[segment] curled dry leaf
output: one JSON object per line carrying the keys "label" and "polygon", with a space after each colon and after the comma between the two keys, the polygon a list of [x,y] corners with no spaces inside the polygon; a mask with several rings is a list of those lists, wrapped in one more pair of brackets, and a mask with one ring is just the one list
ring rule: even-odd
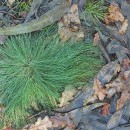
{"label": "curled dry leaf", "polygon": [[94,33],[94,39],[93,43],[95,46],[98,45],[99,40],[100,42],[100,37],[98,31],[95,35]]}
{"label": "curled dry leaf", "polygon": [[66,87],[63,93],[62,92],[62,96],[59,100],[60,102],[59,107],[65,106],[65,105],[69,104],[69,101],[73,99],[74,99],[74,95],[78,92],[77,91],[74,87],[73,89],[69,87]]}
{"label": "curled dry leaf", "polygon": [[98,79],[94,79],[94,85],[95,95],[100,99],[98,100],[103,100],[106,95],[106,90],[102,87],[101,83]]}

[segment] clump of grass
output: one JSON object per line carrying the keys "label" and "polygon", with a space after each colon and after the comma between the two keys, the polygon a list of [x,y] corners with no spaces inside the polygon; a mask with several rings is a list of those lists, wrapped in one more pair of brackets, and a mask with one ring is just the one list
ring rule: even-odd
{"label": "clump of grass", "polygon": [[85,18],[85,14],[88,13],[89,14],[91,19],[94,23],[95,25],[98,18],[99,21],[100,20],[104,20],[104,17],[107,12],[107,6],[104,5],[105,1],[104,3],[104,0],[87,0],[86,9],[85,7],[84,16]]}
{"label": "clump of grass", "polygon": [[9,125],[14,124],[18,127],[21,123],[25,122],[29,114],[27,110],[32,107],[37,108],[39,103],[46,109],[51,109],[57,106],[58,100],[65,86],[70,84],[75,87],[79,85],[83,84],[93,77],[102,66],[102,62],[100,59],[100,52],[98,48],[96,48],[89,44],[81,43],[74,43],[70,42],[63,45],[57,36],[50,37],[45,39],[40,34],[35,36],[27,35],[14,36],[10,37],[2,47],[0,47],[0,104],[5,105],[5,110],[3,114],[3,119],[4,123],[8,123]]}
{"label": "clump of grass", "polygon": [[21,12],[26,12],[27,11],[28,12],[30,8],[32,1],[33,0],[26,0],[28,1],[24,0],[17,0],[13,3],[13,7],[18,14],[23,13]]}
{"label": "clump of grass", "polygon": [[29,11],[30,5],[31,5],[31,1],[27,1],[29,2],[20,2],[18,8],[19,6],[19,12],[28,11]]}

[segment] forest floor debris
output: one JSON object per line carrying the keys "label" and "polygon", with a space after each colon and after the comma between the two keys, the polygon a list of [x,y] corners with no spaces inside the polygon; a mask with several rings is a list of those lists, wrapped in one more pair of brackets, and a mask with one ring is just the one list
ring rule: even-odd
{"label": "forest floor debris", "polygon": [[[58,21],[58,32],[60,37],[62,41],[75,40],[75,41],[80,40],[85,38],[90,41],[93,41],[93,44],[100,47],[101,46],[100,41],[102,44],[102,50],[105,55],[107,63],[99,72],[94,78],[91,82],[92,83],[78,89],[70,89],[66,88],[64,92],[62,93],[62,97],[60,98],[59,107],[53,111],[51,115],[41,117],[42,113],[39,114],[36,121],[22,128],[22,130],[62,130],[101,130],[126,130],[130,129],[130,66],[130,28],[130,18],[129,14],[130,8],[130,4],[128,0],[110,0],[106,2],[108,7],[108,11],[105,16],[104,20],[99,20],[96,16],[96,24],[91,18],[89,13],[85,15],[85,22],[81,19],[82,11],[86,6],[87,3],[86,0],[79,0],[79,3],[75,2],[72,0],[72,4],[67,14],[63,18]],[[6,12],[9,10],[9,7],[4,8],[0,12],[4,16],[8,15],[10,19],[6,19],[0,18],[5,22],[2,22],[1,27],[5,26],[7,23],[13,25],[17,21],[17,24],[23,23],[23,21],[29,22],[25,20],[27,15],[19,15],[12,12],[11,11],[11,15]],[[34,12],[33,16],[29,17],[29,18],[33,19],[37,17],[36,15],[40,16],[44,12],[46,12],[48,8],[43,8],[43,12],[39,10],[38,12]],[[9,6],[15,7],[15,0],[9,0]],[[91,37],[87,37],[85,30],[89,29],[93,32],[91,32]],[[3,44],[4,38],[6,37],[2,36],[0,38],[0,44]],[[15,129],[6,127],[2,130],[13,130]],[[40,9],[41,4],[37,8]]]}

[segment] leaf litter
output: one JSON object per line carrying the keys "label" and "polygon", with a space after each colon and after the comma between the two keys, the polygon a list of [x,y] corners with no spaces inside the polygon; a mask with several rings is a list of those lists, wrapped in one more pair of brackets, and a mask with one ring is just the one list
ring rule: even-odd
{"label": "leaf litter", "polygon": [[[35,123],[30,125],[28,128],[23,128],[23,130],[53,130],[54,128],[68,130],[76,130],[83,129],[92,128],[92,130],[98,130],[97,126],[98,124],[99,129],[104,127],[108,129],[120,128],[120,126],[122,123],[124,111],[123,111],[126,104],[130,104],[129,102],[130,96],[130,60],[128,55],[129,53],[129,47],[122,45],[120,41],[114,36],[113,38],[109,37],[108,38],[110,42],[105,44],[106,49],[111,56],[115,55],[114,56],[115,61],[110,62],[103,67],[95,77],[93,83],[93,87],[89,88],[88,86],[82,88],[79,93],[78,90],[74,89],[71,90],[67,88],[65,90],[62,94],[59,104],[60,108],[55,111],[54,110],[55,114],[50,116],[46,116],[42,119],[40,116]],[[78,5],[75,4],[71,6],[68,14],[65,15],[58,23],[58,30],[60,37],[62,41],[66,41],[71,39],[76,40],[80,40],[85,37],[84,32],[82,29],[79,15]],[[130,20],[124,14],[124,13],[118,4],[119,0],[113,0],[116,2],[112,2],[108,9],[108,12],[105,17],[105,24],[111,26],[111,23],[115,23],[114,27],[119,23],[121,24],[116,32],[120,35],[126,35],[130,34],[129,26]],[[110,110],[111,105],[110,101],[115,94],[117,94],[120,96],[116,102],[116,110],[113,115]],[[94,34],[94,44],[97,46],[100,39],[99,32]],[[92,127],[89,122],[96,122]],[[120,2],[121,5],[124,2]],[[128,57],[122,57],[126,55]],[[84,122],[83,119],[87,119]],[[116,44],[119,42],[121,44]],[[121,129],[123,130],[123,125]],[[104,32],[104,36],[106,35]],[[119,52],[121,52],[122,56]],[[100,119],[100,124],[99,122],[98,122]],[[130,129],[129,127],[128,125],[128,129]],[[77,119],[80,118],[80,120]],[[88,126],[85,125],[88,124]],[[81,5],[81,0],[80,3]]]}
{"label": "leaf litter", "polygon": [[125,18],[117,4],[113,3],[109,6],[108,11],[108,12],[105,17],[105,22],[108,26],[110,23],[114,23],[119,21],[119,23],[120,21],[122,25],[120,29],[119,30],[119,34],[123,35],[124,34],[126,33],[128,25],[128,20],[126,19]]}
{"label": "leaf litter", "polygon": [[[56,110],[54,115],[48,118],[51,123],[50,129],[58,128],[59,129],[63,128],[65,130],[78,130],[84,127],[85,128],[97,128],[96,130],[104,128],[110,129],[119,128],[122,122],[123,115],[123,111],[125,104],[129,102],[130,96],[130,83],[129,85],[130,77],[130,59],[125,55],[129,53],[129,49],[122,45],[118,43],[117,39],[110,39],[109,45],[108,43],[106,47],[109,54],[113,56],[113,54],[117,56],[117,60],[111,62],[105,65],[99,72],[95,77],[93,83],[93,87],[83,87],[80,92],[77,93],[78,90],[69,90],[67,87],[62,94],[59,105],[60,108]],[[70,14],[64,16],[64,17],[59,23],[59,30],[60,37],[62,41],[66,41],[72,38],[73,39],[79,32],[81,23],[80,23],[77,5],[74,5],[70,10]],[[105,18],[106,25],[113,23],[121,22],[121,26],[117,33],[120,35],[124,35],[128,28],[129,22],[123,14],[121,10],[117,4],[112,3],[108,9],[108,13]],[[113,115],[109,109],[112,107],[109,100],[112,100],[112,97],[116,94],[120,95],[116,103],[116,110]],[[94,44],[97,46],[100,39],[99,33],[95,33],[94,38]],[[89,122],[93,122],[96,121],[96,122],[93,126],[89,125],[84,125]],[[99,123],[98,120],[102,121],[106,124]],[[83,125],[78,125],[82,122]],[[121,56],[119,52],[124,55]],[[73,23],[72,25],[71,27],[71,23]],[[98,129],[97,127],[98,124]]]}

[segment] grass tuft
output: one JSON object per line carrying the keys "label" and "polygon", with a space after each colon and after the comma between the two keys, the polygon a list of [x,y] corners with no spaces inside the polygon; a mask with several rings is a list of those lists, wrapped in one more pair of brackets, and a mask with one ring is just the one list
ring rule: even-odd
{"label": "grass tuft", "polygon": [[63,45],[57,36],[51,37],[44,39],[39,33],[39,36],[24,35],[14,36],[10,37],[2,47],[0,47],[0,104],[5,105],[5,110],[3,115],[4,123],[8,123],[9,125],[14,124],[17,126],[21,125],[21,123],[25,122],[29,114],[27,110],[31,108],[31,107],[36,108],[38,107],[38,104],[42,104],[45,109],[51,109],[57,106],[58,100],[65,86],[70,84],[75,87],[83,84],[93,77],[102,66],[102,62],[100,59],[100,52],[98,48],[96,48],[89,44],[79,43],[74,43],[70,42]]}
{"label": "grass tuft", "polygon": [[97,19],[100,20],[104,20],[104,17],[107,12],[107,6],[103,5],[105,4],[105,0],[87,0],[86,8],[83,14],[85,18],[85,14],[88,13],[89,14],[91,19],[96,26],[96,24]]}

